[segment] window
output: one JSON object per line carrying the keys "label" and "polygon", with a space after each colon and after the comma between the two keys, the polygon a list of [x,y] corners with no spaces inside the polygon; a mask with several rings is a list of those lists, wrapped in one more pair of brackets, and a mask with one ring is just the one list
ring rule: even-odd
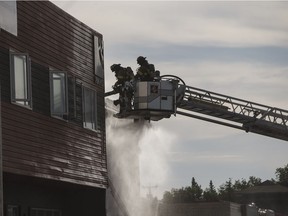
{"label": "window", "polygon": [[97,36],[94,36],[94,59],[95,75],[100,78],[103,79],[104,79],[104,55],[103,40],[98,38]]}
{"label": "window", "polygon": [[17,9],[16,0],[13,0],[9,1],[0,1],[0,32],[2,28],[7,31],[16,36],[17,36]]}
{"label": "window", "polygon": [[65,72],[61,72],[57,71],[58,72],[50,72],[50,86],[51,106],[51,115],[57,117],[61,118],[66,119],[68,114],[68,110],[67,87],[67,76]]}
{"label": "window", "polygon": [[8,204],[7,209],[6,215],[9,216],[19,216],[20,215],[19,212],[20,214],[19,210],[19,206],[13,205],[9,205]]}
{"label": "window", "polygon": [[83,112],[84,110],[83,121],[84,127],[87,128],[94,130],[96,130],[97,115],[96,114],[96,105],[97,103],[96,92],[87,88],[83,88]]}
{"label": "window", "polygon": [[29,54],[17,53],[11,53],[10,56],[10,61],[11,65],[10,69],[11,81],[11,101],[14,103],[25,106],[30,108],[32,107],[31,86],[31,78],[30,65],[30,61],[28,55]]}
{"label": "window", "polygon": [[49,209],[35,208],[31,208],[31,212],[30,212],[31,214],[29,215],[34,216],[61,216],[61,211],[59,210],[53,209]]}

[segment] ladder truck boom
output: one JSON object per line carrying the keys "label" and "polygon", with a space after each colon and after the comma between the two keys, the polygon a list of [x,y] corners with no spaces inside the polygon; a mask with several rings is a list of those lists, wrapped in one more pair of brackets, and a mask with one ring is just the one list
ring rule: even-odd
{"label": "ladder truck boom", "polygon": [[[140,119],[156,121],[166,118],[170,118],[171,115],[176,114],[211,122],[246,131],[288,141],[288,110],[272,107],[249,101],[225,95],[186,85],[182,79],[176,76],[170,75],[165,75],[156,80],[150,81],[146,81],[134,80],[132,86],[129,82],[129,88],[134,90],[132,104],[128,109],[121,110],[113,116],[120,118],[128,118],[137,120]],[[106,92],[105,96],[116,94],[116,91]],[[123,89],[126,89],[124,85]]]}
{"label": "ladder truck boom", "polygon": [[185,92],[182,102],[177,107],[177,114],[183,115],[189,117],[196,118],[207,121],[223,125],[239,129],[249,132],[255,133],[288,141],[288,111],[283,109],[268,106],[241,99],[193,87],[187,86]]}

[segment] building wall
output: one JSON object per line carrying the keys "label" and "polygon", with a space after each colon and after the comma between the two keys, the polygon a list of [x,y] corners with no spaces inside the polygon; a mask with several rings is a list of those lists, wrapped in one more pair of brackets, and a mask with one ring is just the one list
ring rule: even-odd
{"label": "building wall", "polygon": [[158,216],[212,216],[241,216],[241,205],[235,204],[236,203],[222,202],[206,202],[202,203],[197,203],[165,204],[159,204],[158,212]]}
{"label": "building wall", "polygon": [[244,194],[246,193],[241,194],[238,198],[240,203],[256,203],[257,207],[264,209],[270,209],[278,213],[284,214],[288,215],[288,193],[286,192],[274,192],[272,191],[268,193],[262,192],[264,193],[250,193]]}
{"label": "building wall", "polygon": [[86,216],[93,216],[97,215],[101,216],[105,216],[105,198],[105,190],[100,188],[90,187],[75,184],[65,183],[60,181],[46,180],[42,178],[28,177],[5,173],[4,176],[4,192],[5,202],[4,215],[10,216],[8,209],[10,205],[18,209],[18,214],[11,214],[19,216],[48,215],[54,216],[57,214],[39,214],[32,213],[33,209],[48,210],[60,211],[62,216],[77,216],[81,215]]}
{"label": "building wall", "polygon": [[27,52],[32,57],[34,61],[61,70],[67,70],[71,74],[81,77],[81,80],[92,87],[95,87],[94,78],[94,43],[93,36],[95,35],[102,40],[102,35],[96,32],[60,9],[48,1],[34,1],[26,2],[20,1],[17,2],[18,24],[18,37],[12,37],[11,34],[5,34],[5,31],[1,32],[1,40],[0,44],[5,47],[21,52]]}
{"label": "building wall", "polygon": [[[101,188],[106,188],[108,183],[107,174],[105,132],[104,99],[104,77],[96,75],[95,62],[100,60],[95,58],[96,45],[94,42],[96,37],[100,44],[103,40],[102,35],[82,23],[47,1],[17,1],[17,7],[18,37],[3,30],[0,33],[0,70],[2,105],[3,172],[33,177],[38,177]],[[32,90],[32,110],[11,103],[10,72],[10,51],[28,54],[31,62]],[[49,74],[50,69],[65,71],[68,76],[69,102],[69,114],[66,120],[51,117],[50,110],[50,97]],[[97,130],[91,130],[83,128],[82,119],[82,90],[83,86],[95,90],[97,94]]]}

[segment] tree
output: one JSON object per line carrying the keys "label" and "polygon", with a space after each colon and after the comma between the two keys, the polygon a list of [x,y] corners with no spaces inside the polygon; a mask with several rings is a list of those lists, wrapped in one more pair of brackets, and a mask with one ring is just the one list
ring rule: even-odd
{"label": "tree", "polygon": [[233,189],[236,191],[240,191],[245,189],[251,187],[258,185],[261,183],[261,179],[259,178],[253,177],[255,176],[250,176],[248,181],[246,181],[246,180],[242,178],[241,180],[237,180],[234,182]]}
{"label": "tree", "polygon": [[282,168],[277,168],[275,172],[276,176],[276,178],[277,182],[283,185],[287,185],[288,187],[288,164]]}
{"label": "tree", "polygon": [[205,201],[218,201],[218,195],[214,185],[211,179],[209,183],[209,188],[206,188],[204,192],[203,193],[203,197]]}
{"label": "tree", "polygon": [[232,180],[230,177],[228,181],[227,181],[223,184],[222,184],[218,190],[219,195],[219,199],[227,201],[234,201],[233,194],[235,190],[233,189]]}
{"label": "tree", "polygon": [[250,176],[248,182],[248,186],[251,187],[256,186],[260,184],[261,184],[262,180],[260,178],[252,176]]}
{"label": "tree", "polygon": [[202,195],[203,191],[201,188],[201,185],[198,185],[198,184],[195,179],[196,178],[192,177],[191,186],[191,190],[192,200],[194,201],[198,201],[202,199]]}
{"label": "tree", "polygon": [[194,177],[193,177],[191,182],[191,186],[183,187],[179,189],[172,189],[171,192],[166,191],[163,196],[163,202],[168,203],[185,203],[198,201],[203,199],[202,198],[203,190],[202,190],[200,185],[196,182]]}
{"label": "tree", "polygon": [[[248,180],[243,178],[240,180],[236,180],[233,185],[231,178],[219,187],[218,192],[213,184],[212,180],[210,180],[208,189],[207,187],[203,192],[201,186],[196,181],[194,177],[192,177],[191,186],[183,187],[179,189],[172,189],[171,192],[165,192],[163,196],[163,202],[168,203],[183,203],[201,201],[216,201],[220,200],[231,201],[235,201],[235,192],[243,190],[247,188],[255,186],[261,184],[261,179],[253,176],[250,176]],[[279,181],[288,183],[288,164],[283,168],[279,168],[276,170],[276,174]]]}
{"label": "tree", "polygon": [[173,196],[171,192],[167,191],[165,191],[163,197],[163,202],[166,203],[173,203]]}
{"label": "tree", "polygon": [[248,182],[244,179],[242,178],[241,180],[237,180],[234,182],[233,189],[236,191],[240,191],[247,188],[248,186]]}

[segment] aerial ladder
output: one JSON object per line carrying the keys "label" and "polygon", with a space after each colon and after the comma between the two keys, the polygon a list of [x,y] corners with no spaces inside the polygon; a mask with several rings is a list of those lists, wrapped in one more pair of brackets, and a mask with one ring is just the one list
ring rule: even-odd
{"label": "aerial ladder", "polygon": [[[134,81],[134,96],[132,109],[121,111],[113,116],[120,118],[142,119],[156,121],[169,117],[177,114],[210,122],[246,131],[288,141],[288,110],[272,107],[257,103],[229,96],[186,85],[182,79],[176,76],[170,75],[164,75],[159,79],[152,81]],[[112,91],[106,93],[105,96],[117,93]]]}
{"label": "aerial ladder", "polygon": [[[288,141],[288,111],[280,108],[272,107],[233,97],[193,87],[187,86],[185,92],[183,99],[179,105],[176,113],[182,115],[207,121],[243,130],[247,132],[255,133]],[[194,113],[201,114],[203,115],[197,115]]]}

